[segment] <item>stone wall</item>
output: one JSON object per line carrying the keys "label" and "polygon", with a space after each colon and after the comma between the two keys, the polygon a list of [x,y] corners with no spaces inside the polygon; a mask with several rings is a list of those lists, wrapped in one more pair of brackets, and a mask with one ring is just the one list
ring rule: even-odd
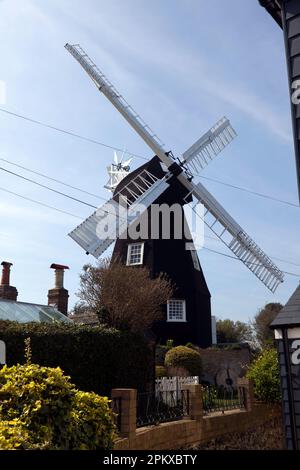
{"label": "stone wall", "polygon": [[212,348],[204,349],[200,349],[199,351],[201,355],[203,366],[203,373],[201,377],[201,382],[206,382],[218,386],[227,386],[231,385],[236,386],[238,379],[244,376],[248,365],[250,364],[250,351],[248,347],[242,347],[238,349],[216,349]]}

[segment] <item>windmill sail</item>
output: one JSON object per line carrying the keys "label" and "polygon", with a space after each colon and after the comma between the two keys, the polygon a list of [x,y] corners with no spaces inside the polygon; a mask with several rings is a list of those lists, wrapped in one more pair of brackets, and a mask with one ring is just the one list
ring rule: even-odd
{"label": "windmill sail", "polygon": [[233,218],[227,212],[201,183],[196,184],[198,185],[194,185],[193,194],[204,206],[206,210],[204,217],[204,222],[217,236],[234,254],[238,258],[246,265],[255,276],[273,292],[283,280],[283,274],[271,260],[258,246]]}
{"label": "windmill sail", "polygon": [[114,191],[120,182],[129,174],[130,170],[130,164],[132,160],[132,158],[129,159],[123,162],[123,158],[124,154],[120,160],[121,161],[119,161],[117,152],[114,152],[114,163],[113,163],[107,167],[107,171],[109,176],[109,179],[104,188],[110,190],[108,191],[114,192]]}
{"label": "windmill sail", "polygon": [[121,237],[131,225],[136,223],[147,209],[169,186],[167,178],[159,179],[145,169],[132,180],[121,191],[99,208],[89,217],[71,232],[69,236],[83,248],[88,253],[97,258],[119,237]]}
{"label": "windmill sail", "polygon": [[167,156],[162,142],[158,137],[135,110],[130,105],[118,91],[103,73],[81,47],[79,44],[71,45],[66,43],[65,47],[70,53],[80,64],[93,81],[98,88],[121,114],[160,159],[169,167],[172,160]]}
{"label": "windmill sail", "polygon": [[183,164],[188,170],[191,173],[197,174],[231,142],[237,135],[230,122],[226,117],[224,117],[219,121],[204,135],[191,146],[188,150],[183,153]]}

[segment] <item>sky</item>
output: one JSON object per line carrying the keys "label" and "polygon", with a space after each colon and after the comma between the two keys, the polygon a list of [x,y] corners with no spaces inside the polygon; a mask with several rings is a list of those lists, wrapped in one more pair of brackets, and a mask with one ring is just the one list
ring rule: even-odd
{"label": "sky", "polygon": [[[282,31],[256,0],[109,0],[0,0],[0,99],[0,158],[34,170],[107,199],[110,195],[103,187],[107,180],[106,166],[113,160],[113,150],[9,115],[2,109],[26,116],[147,158],[153,157],[150,150],[98,90],[64,47],[65,43],[80,43],[116,87],[175,154],[179,156],[225,114],[239,135],[200,175],[298,204],[288,88]],[[54,285],[54,276],[49,267],[53,262],[68,265],[64,283],[70,294],[70,308],[76,303],[80,269],[87,262],[96,262],[66,235],[94,210],[87,206],[48,191],[0,170],[0,259],[13,262],[12,283],[19,290],[19,301],[47,303],[47,290]],[[287,276],[274,295],[239,261],[202,249],[198,253],[212,298],[212,313],[220,318],[249,321],[266,302],[286,302],[300,281],[299,208],[240,191],[203,178],[201,181],[226,209],[282,270],[295,274]],[[46,180],[0,160],[0,167],[16,172],[93,205],[100,206],[103,200]],[[225,245],[207,237],[204,247],[231,255]],[[64,214],[7,193],[4,189],[71,213]],[[132,168],[138,167],[143,161],[134,157]]]}

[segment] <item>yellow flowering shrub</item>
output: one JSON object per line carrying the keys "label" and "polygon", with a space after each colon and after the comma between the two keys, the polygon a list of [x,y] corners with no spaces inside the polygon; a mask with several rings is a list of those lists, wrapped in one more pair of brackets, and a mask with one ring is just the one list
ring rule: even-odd
{"label": "yellow flowering shrub", "polygon": [[23,424],[18,420],[14,420],[10,421],[0,421],[0,450],[22,450],[27,449],[31,447],[30,442],[29,434]]}
{"label": "yellow flowering shrub", "polygon": [[45,449],[109,449],[113,447],[114,432],[113,415],[109,406],[109,400],[105,397],[101,397],[93,393],[79,392],[71,382],[69,377],[64,375],[60,368],[50,368],[28,363],[10,367],[4,366],[0,371],[0,449],[32,448]]}
{"label": "yellow flowering shrub", "polygon": [[109,407],[109,399],[106,397],[101,397],[92,392],[87,392],[77,391],[75,395],[75,404],[72,411],[72,449],[88,450],[94,450],[103,448],[108,449],[112,448],[112,438],[114,435],[115,427],[112,420],[112,414]]}

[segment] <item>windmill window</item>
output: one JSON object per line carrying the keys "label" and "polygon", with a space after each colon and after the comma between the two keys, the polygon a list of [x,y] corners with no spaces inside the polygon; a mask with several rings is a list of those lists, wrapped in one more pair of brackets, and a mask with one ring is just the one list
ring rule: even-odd
{"label": "windmill window", "polygon": [[145,243],[134,243],[136,244],[132,244],[128,245],[127,260],[127,265],[139,265],[143,264],[144,244]]}
{"label": "windmill window", "polygon": [[168,321],[177,322],[185,322],[186,320],[186,304],[185,300],[182,300],[172,299],[168,301],[167,308],[167,319]]}
{"label": "windmill window", "polygon": [[198,256],[196,251],[194,250],[192,250],[191,253],[194,266],[195,269],[200,271],[200,266]]}

